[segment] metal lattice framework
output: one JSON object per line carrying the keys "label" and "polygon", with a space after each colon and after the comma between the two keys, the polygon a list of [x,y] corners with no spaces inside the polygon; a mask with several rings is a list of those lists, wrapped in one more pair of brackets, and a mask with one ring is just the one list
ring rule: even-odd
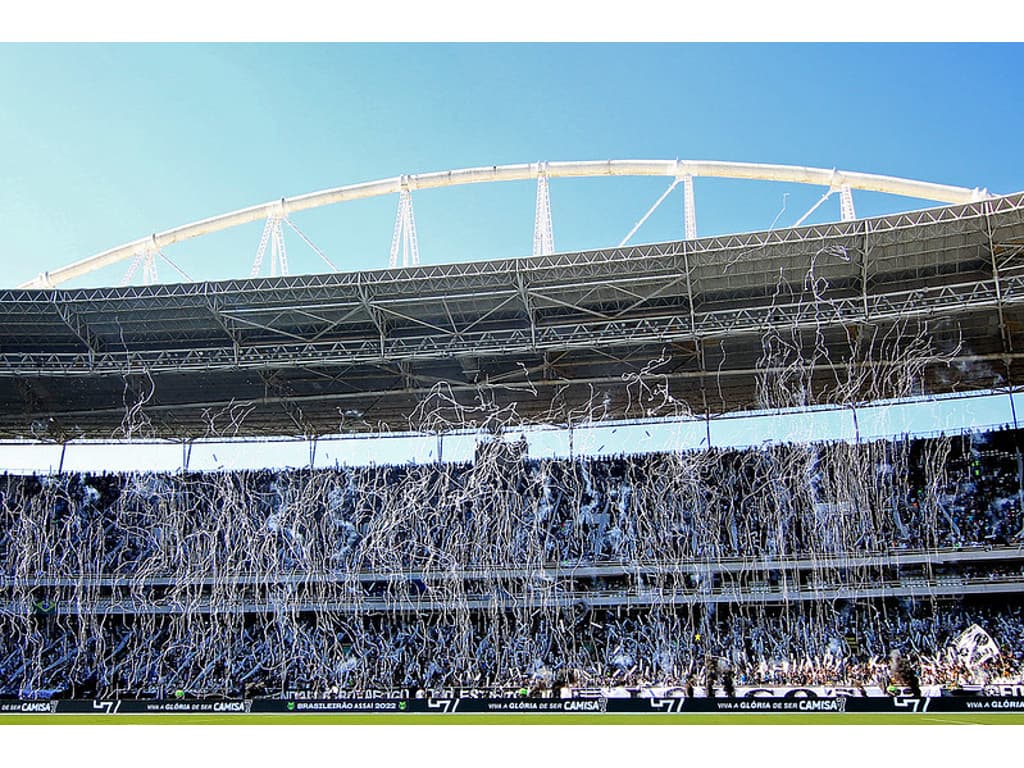
{"label": "metal lattice framework", "polygon": [[[150,258],[164,247],[196,237],[262,220],[267,221],[253,273],[258,274],[269,233],[275,234],[275,248],[281,238],[280,222],[292,213],[354,200],[396,194],[400,197],[389,265],[396,266],[399,244],[403,246],[403,266],[418,265],[418,248],[412,211],[411,191],[477,183],[537,179],[538,186],[533,255],[548,255],[554,251],[548,183],[548,179],[612,176],[663,176],[675,179],[671,189],[682,180],[685,190],[685,238],[697,238],[693,178],[702,177],[762,180],[825,186],[829,189],[805,217],[836,191],[840,191],[842,221],[855,218],[852,189],[872,191],[955,204],[980,201],[991,196],[986,191],[880,175],[811,167],[678,159],[674,160],[632,160],[580,161],[494,166],[409,175],[340,187],[258,205],[177,227],[103,252],[70,265],[43,274],[19,287],[26,288],[50,288],[126,259]],[[282,255],[282,275],[288,271]]]}
{"label": "metal lattice framework", "polygon": [[[607,415],[658,415],[630,412],[628,381],[658,361],[657,376],[674,398],[697,411],[722,412],[756,405],[766,334],[795,334],[796,343],[821,349],[801,362],[816,393],[809,402],[832,402],[887,394],[883,391],[829,390],[837,371],[879,369],[920,359],[927,393],[1006,385],[1019,381],[1024,292],[1024,194],[866,220],[693,240],[501,261],[189,284],[73,290],[9,290],[0,292],[0,401],[4,408],[0,428],[5,434],[33,434],[41,419],[52,419],[61,435],[110,435],[123,420],[125,397],[144,404],[154,434],[203,435],[211,413],[243,403],[255,406],[246,428],[259,434],[409,427],[409,415],[440,386],[468,404],[485,394],[498,406],[515,406],[521,418],[571,421],[576,405],[603,398]],[[914,328],[899,348],[881,348],[909,325]],[[924,334],[930,347],[916,352],[911,340]]]}

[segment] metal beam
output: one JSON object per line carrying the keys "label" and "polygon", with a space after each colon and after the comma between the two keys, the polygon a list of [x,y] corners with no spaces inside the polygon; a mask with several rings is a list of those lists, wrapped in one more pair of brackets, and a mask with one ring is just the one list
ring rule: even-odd
{"label": "metal beam", "polygon": [[[814,556],[796,554],[767,561],[735,557],[710,560],[657,560],[633,562],[600,562],[584,565],[568,565],[548,562],[528,568],[513,563],[503,567],[446,569],[434,571],[405,568],[399,571],[373,570],[323,572],[242,574],[211,576],[118,576],[103,574],[69,578],[43,576],[32,580],[32,586],[44,588],[84,587],[95,588],[191,586],[206,587],[217,585],[245,586],[342,584],[351,581],[359,583],[392,582],[396,577],[404,581],[415,579],[434,582],[464,581],[469,582],[502,579],[521,579],[562,580],[645,576],[702,575],[767,573],[777,571],[804,572],[820,572],[831,569],[874,568],[900,568],[913,565],[970,564],[974,565],[1024,560],[1024,549],[1006,546],[993,548],[945,548],[929,550],[895,550],[875,552],[824,553]],[[24,577],[0,576],[0,590],[25,584]]]}
{"label": "metal beam", "polygon": [[[814,328],[831,325],[845,325],[866,320],[861,295],[831,298],[823,308],[801,300],[778,304],[728,306],[696,314],[696,327],[692,326],[688,307],[670,306],[644,317],[611,319],[607,315],[547,296],[539,297],[597,319],[549,324],[536,328],[536,339],[532,338],[529,325],[520,319],[520,323],[473,332],[468,329],[480,323],[480,317],[454,337],[442,328],[443,335],[431,333],[417,336],[385,337],[383,322],[368,301],[367,309],[381,333],[379,340],[336,338],[328,341],[249,345],[240,350],[237,362],[234,349],[217,346],[130,350],[130,355],[111,351],[85,354],[48,351],[0,353],[0,375],[39,375],[46,372],[64,375],[77,375],[138,370],[141,365],[153,372],[237,368],[303,367],[308,365],[422,358],[443,358],[457,353],[507,354],[545,348],[590,348],[624,344],[659,343],[755,333],[767,327]],[[868,314],[874,321],[925,318],[941,310],[953,315],[997,306],[998,299],[992,279],[953,285],[935,285],[869,297]],[[1004,305],[1024,303],[1024,276],[1008,279],[1002,284]],[[502,304],[518,299],[514,292]]]}
{"label": "metal beam", "polygon": [[[800,366],[726,368],[711,370],[681,371],[659,374],[659,378],[675,381],[754,377],[758,374],[792,372],[796,367],[800,370],[841,371],[851,368],[866,367],[878,368],[899,367],[923,361],[917,358],[894,361],[831,362]],[[621,374],[571,378],[556,371],[554,365],[571,365],[573,361],[564,361],[564,354],[553,361],[548,353],[545,358],[544,373],[540,380],[523,382],[521,386],[513,383],[501,383],[492,387],[486,382],[478,384],[461,384],[450,380],[452,392],[477,393],[482,388],[510,389],[517,386],[524,391],[531,391],[543,387],[554,387],[623,384]],[[226,407],[231,405],[278,404],[285,398],[270,396],[257,398],[237,398],[179,403],[157,403],[147,406],[146,411],[170,413]],[[359,391],[287,396],[294,403],[311,403],[327,401],[346,401],[377,396],[378,391]],[[106,415],[120,418],[124,412],[123,406],[75,411],[61,411],[59,415],[67,420]],[[991,354],[958,356],[941,359],[943,365],[1000,361],[1004,359],[1004,352]],[[421,387],[403,394],[426,395],[432,391],[432,387]],[[1024,360],[1024,352],[1011,355],[1012,360]],[[401,373],[380,366],[397,378]],[[45,412],[28,414],[34,417],[46,416]],[[933,360],[932,355],[922,360]]]}
{"label": "metal beam", "polygon": [[49,288],[134,256],[141,249],[160,249],[179,242],[271,217],[283,217],[295,212],[350,201],[420,189],[438,188],[476,183],[548,178],[623,176],[707,177],[774,181],[865,190],[954,204],[974,202],[990,197],[985,189],[973,189],[873,174],[798,166],[690,160],[611,160],[607,161],[580,161],[481,167],[403,176],[340,187],[269,202],[184,225],[116,247],[58,269],[42,273],[34,279],[22,284],[19,288]]}
{"label": "metal beam", "polygon": [[72,332],[85,346],[88,352],[90,360],[94,359],[104,348],[100,339],[91,331],[89,327],[81,317],[54,294],[53,305],[58,315]]}
{"label": "metal beam", "polygon": [[[609,608],[626,607],[701,606],[711,604],[786,604],[794,602],[906,598],[955,598],[964,595],[988,595],[1024,592],[1024,577],[1010,576],[1000,578],[968,577],[960,584],[947,584],[936,581],[879,581],[855,585],[828,582],[816,585],[794,584],[756,590],[745,584],[724,585],[710,589],[667,587],[621,589],[565,590],[552,585],[542,589],[501,589],[499,594],[488,591],[466,595],[463,605],[468,610],[514,610],[524,607]],[[281,599],[244,600],[229,603],[204,596],[185,604],[176,600],[144,601],[133,597],[101,598],[56,605],[55,615],[144,615],[276,613],[284,608],[290,612],[379,613],[451,611],[451,600],[430,596],[429,592],[418,598],[395,598],[380,596],[323,594],[316,591],[304,599],[300,597],[282,604]],[[0,610],[9,615],[30,614],[33,609],[29,602],[0,601]]]}
{"label": "metal beam", "polygon": [[1007,383],[1012,383],[1012,367],[1010,363],[1013,347],[1012,337],[1008,331],[1004,314],[1004,300],[1000,277],[1000,269],[996,254],[996,248],[992,229],[991,214],[991,205],[987,202],[985,203],[986,213],[985,218],[987,242],[991,260],[991,266],[996,294],[996,302],[999,327],[1002,345],[1007,357],[1004,362]]}

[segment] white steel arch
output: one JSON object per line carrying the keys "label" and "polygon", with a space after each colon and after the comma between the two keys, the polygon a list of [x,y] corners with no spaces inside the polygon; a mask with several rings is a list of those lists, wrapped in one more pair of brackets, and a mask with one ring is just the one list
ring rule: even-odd
{"label": "white steel arch", "polygon": [[284,217],[291,213],[348,201],[400,193],[404,189],[412,191],[477,183],[552,178],[615,176],[661,176],[684,180],[695,177],[707,177],[772,181],[824,186],[831,191],[849,189],[879,192],[951,204],[963,204],[991,197],[985,189],[960,187],[874,174],[799,166],[677,159],[673,160],[619,160],[552,162],[480,167],[400,176],[324,190],[253,206],[184,225],[108,250],[66,266],[39,275],[18,288],[50,288],[123,260],[193,238],[272,217]]}

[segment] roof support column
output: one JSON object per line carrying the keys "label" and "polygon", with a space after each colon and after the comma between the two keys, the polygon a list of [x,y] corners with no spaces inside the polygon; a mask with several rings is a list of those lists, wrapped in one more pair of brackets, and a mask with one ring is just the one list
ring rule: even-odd
{"label": "roof support column", "polygon": [[533,243],[533,256],[550,255],[554,253],[552,217],[550,203],[550,197],[547,172],[547,163],[540,163],[537,179],[537,189]]}
{"label": "roof support column", "polygon": [[[687,298],[691,337],[693,341],[701,374],[706,373],[706,362],[704,345],[702,337],[697,333],[697,324],[691,273],[692,272],[688,253],[689,247],[685,240],[682,244],[683,266],[686,279]],[[706,391],[706,376],[700,375],[700,382],[702,408],[705,415],[709,413]]]}
{"label": "roof support column", "polygon": [[842,184],[840,188],[841,221],[852,221],[856,219],[856,215],[852,195],[852,190],[850,184]]}
{"label": "roof support column", "polygon": [[870,227],[869,222],[864,221],[863,246],[863,253],[861,267],[861,286],[863,313],[865,322],[869,321],[868,284],[869,277],[868,273],[870,254]]}
{"label": "roof support column", "polygon": [[360,274],[357,281],[357,287],[359,298],[364,310],[378,331],[379,339],[379,347],[381,359],[386,358],[386,338],[387,324],[380,311],[372,303]]}
{"label": "roof support column", "polygon": [[102,342],[92,332],[86,323],[82,320],[80,316],[64,303],[60,301],[56,292],[54,292],[52,302],[58,315],[73,333],[85,346],[88,352],[90,367],[95,363],[95,358],[102,350]]}
{"label": "roof support column", "polygon": [[695,208],[695,202],[693,177],[690,173],[683,176],[684,192],[684,206],[685,240],[693,240],[697,238],[697,228]]}
{"label": "roof support column", "polygon": [[535,312],[529,294],[529,290],[522,272],[519,270],[517,262],[516,273],[517,289],[519,297],[524,307],[528,321],[530,325],[531,341],[531,348],[536,351],[537,343]]}
{"label": "roof support column", "polygon": [[990,256],[996,295],[996,306],[1001,339],[1004,356],[1004,364],[1007,384],[1013,384],[1011,361],[1013,352],[1013,346],[1012,339],[1008,331],[1004,315],[1003,297],[999,266],[996,254],[996,249],[992,227],[991,216],[992,202],[984,201],[985,217],[985,227]]}
{"label": "roof support column", "polygon": [[389,268],[397,268],[398,264],[398,254],[402,254],[402,267],[417,266],[420,262],[417,237],[409,182],[407,176],[402,176],[400,194],[389,260]]}

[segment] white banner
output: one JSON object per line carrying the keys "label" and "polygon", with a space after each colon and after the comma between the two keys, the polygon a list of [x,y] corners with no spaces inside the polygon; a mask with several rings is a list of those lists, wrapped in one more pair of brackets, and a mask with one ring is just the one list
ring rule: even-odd
{"label": "white banner", "polygon": [[998,646],[989,634],[977,624],[973,624],[958,637],[955,643],[956,652],[959,659],[970,667],[972,667],[999,656],[1000,652]]}

